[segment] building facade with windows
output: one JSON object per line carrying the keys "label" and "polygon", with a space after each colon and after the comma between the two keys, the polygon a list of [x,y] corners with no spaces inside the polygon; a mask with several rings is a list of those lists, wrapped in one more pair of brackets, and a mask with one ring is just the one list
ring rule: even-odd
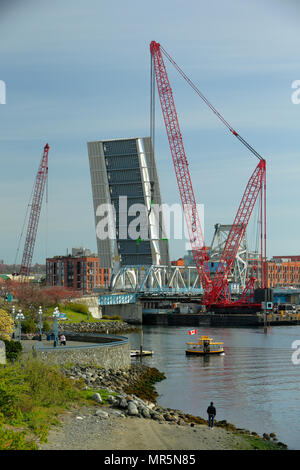
{"label": "building facade with windows", "polygon": [[267,273],[268,287],[276,288],[277,287],[300,287],[300,256],[288,256],[282,257],[278,256],[274,256],[271,260],[267,262]]}
{"label": "building facade with windows", "polygon": [[[158,219],[152,209],[154,204],[161,206],[161,198],[158,178],[152,145],[150,137],[119,139],[103,141],[88,142],[88,150],[93,200],[98,253],[101,268],[111,268],[116,264],[120,266],[141,265],[170,265],[169,257],[168,240],[163,236],[162,231],[163,222],[161,213]],[[104,218],[104,211],[105,205],[113,207],[112,224],[113,228],[111,236],[105,237],[100,229]],[[145,223],[143,227],[139,227],[137,223],[137,207],[144,211]],[[130,232],[131,227],[136,228],[135,232],[143,231],[144,235],[134,237]]]}
{"label": "building facade with windows", "polygon": [[97,256],[92,254],[88,256],[80,255],[75,256],[70,254],[66,256],[54,256],[56,257],[46,259],[46,286],[59,286],[81,291],[83,294],[92,293],[94,289],[101,287],[108,287],[110,279],[110,270],[105,268],[99,269],[99,260]]}

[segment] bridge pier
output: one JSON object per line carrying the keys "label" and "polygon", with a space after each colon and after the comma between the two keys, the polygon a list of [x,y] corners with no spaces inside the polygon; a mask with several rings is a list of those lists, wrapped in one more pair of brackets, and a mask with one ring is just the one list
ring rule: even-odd
{"label": "bridge pier", "polygon": [[114,305],[102,305],[102,314],[111,316],[118,315],[122,318],[122,320],[130,324],[135,324],[139,325],[142,324],[142,304],[138,301],[135,303],[122,304]]}

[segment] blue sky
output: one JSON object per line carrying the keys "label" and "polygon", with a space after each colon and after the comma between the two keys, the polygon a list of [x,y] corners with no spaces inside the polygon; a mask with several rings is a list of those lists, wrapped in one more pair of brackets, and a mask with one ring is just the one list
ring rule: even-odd
{"label": "blue sky", "polygon": [[[2,0],[0,4],[0,79],[5,81],[7,89],[7,103],[0,106],[1,210],[1,245],[0,256],[6,263],[13,263],[29,198],[44,145],[49,142],[49,199],[42,211],[33,262],[44,262],[45,257],[64,253],[73,246],[83,246],[96,250],[96,242],[86,141],[149,135],[150,65],[149,43],[153,40],[159,42],[228,121],[267,161],[268,221],[268,256],[280,254],[299,254],[299,177],[300,173],[299,142],[300,106],[292,103],[292,81],[300,79],[300,35],[299,31],[300,5],[297,1],[271,0],[212,0],[208,2],[201,0],[106,1],[96,0],[44,0],[10,1]],[[257,162],[217,119],[167,63],[197,201],[205,205],[205,236],[207,245],[211,241],[214,223],[232,223],[247,182]],[[156,106],[156,157],[163,201],[172,204],[180,201],[175,176],[158,100]],[[171,256],[176,258],[184,254],[185,242],[171,241]]]}

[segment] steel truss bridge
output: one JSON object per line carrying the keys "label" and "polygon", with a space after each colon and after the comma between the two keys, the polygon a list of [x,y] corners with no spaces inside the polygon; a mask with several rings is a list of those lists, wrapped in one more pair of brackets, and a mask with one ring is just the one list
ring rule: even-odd
{"label": "steel truss bridge", "polygon": [[98,302],[100,306],[111,305],[118,305],[122,304],[135,303],[138,297],[162,297],[167,298],[182,297],[186,298],[195,297],[203,294],[203,289],[200,283],[198,272],[196,266],[164,266],[158,265],[135,266],[122,266],[119,270],[111,279],[110,289],[111,293],[108,295],[102,295],[98,297]]}
{"label": "steel truss bridge", "polygon": [[199,275],[196,266],[164,266],[158,265],[138,266],[123,266],[112,278],[110,287],[112,292],[122,291],[138,293],[148,293],[182,294],[203,294],[203,289],[199,279]]}

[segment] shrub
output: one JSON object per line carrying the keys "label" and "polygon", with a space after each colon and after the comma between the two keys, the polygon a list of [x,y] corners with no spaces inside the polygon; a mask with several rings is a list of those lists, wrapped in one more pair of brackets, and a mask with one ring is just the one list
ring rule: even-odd
{"label": "shrub", "polygon": [[[35,442],[37,436],[40,442],[45,441],[51,425],[58,425],[57,416],[62,410],[69,409],[74,402],[77,406],[82,399],[81,395],[82,381],[71,381],[60,372],[58,367],[45,364],[29,354],[19,362],[12,364],[0,365],[0,449],[14,450],[37,449]],[[11,429],[13,427],[18,429]]]}
{"label": "shrub", "polygon": [[26,439],[26,431],[16,432],[7,428],[2,424],[0,422],[0,450],[38,450],[38,446],[32,441]]}
{"label": "shrub", "polygon": [[17,360],[20,358],[22,350],[22,346],[20,342],[19,341],[5,340],[4,341],[6,349],[6,356],[7,360],[12,361]]}
{"label": "shrub", "polygon": [[113,320],[122,321],[124,320],[120,317],[122,316],[117,315],[111,316],[107,315],[104,315],[103,314],[102,319]]}
{"label": "shrub", "polygon": [[45,332],[49,332],[50,330],[50,325],[48,321],[43,321],[43,331]]}
{"label": "shrub", "polygon": [[10,340],[10,335],[11,335],[13,331],[13,321],[11,317],[5,310],[1,309],[0,310],[0,336],[4,339]]}
{"label": "shrub", "polygon": [[0,367],[0,408],[2,416],[7,417],[11,419],[17,419],[20,415],[20,410],[19,405],[21,401],[25,394],[30,393],[30,390],[27,384],[24,384],[24,375],[19,363],[15,365],[9,365],[6,367]]}
{"label": "shrub", "polygon": [[29,318],[23,322],[22,323],[22,332],[27,333],[35,333],[37,329],[37,327],[34,321],[34,320]]}
{"label": "shrub", "polygon": [[71,302],[66,305],[66,308],[71,310],[77,312],[77,313],[88,314],[88,306],[84,304],[79,303],[75,303]]}
{"label": "shrub", "polygon": [[69,402],[75,400],[79,395],[79,391],[75,389],[69,379],[63,376],[63,374],[59,371],[58,367],[49,365],[45,366],[45,364],[37,359],[29,358],[22,363],[24,377],[24,382],[29,386],[30,392],[30,400],[32,401],[32,405],[46,407],[52,405],[64,405]]}

